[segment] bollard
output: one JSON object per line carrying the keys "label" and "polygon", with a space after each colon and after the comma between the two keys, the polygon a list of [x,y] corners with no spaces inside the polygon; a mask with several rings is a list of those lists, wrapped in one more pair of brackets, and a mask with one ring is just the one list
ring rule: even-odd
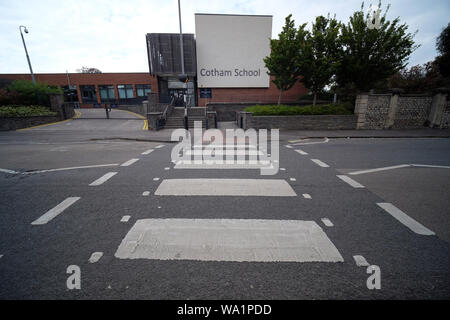
{"label": "bollard", "polygon": [[109,119],[110,118],[109,115],[109,110],[107,106],[107,104],[105,104],[105,106],[106,118]]}

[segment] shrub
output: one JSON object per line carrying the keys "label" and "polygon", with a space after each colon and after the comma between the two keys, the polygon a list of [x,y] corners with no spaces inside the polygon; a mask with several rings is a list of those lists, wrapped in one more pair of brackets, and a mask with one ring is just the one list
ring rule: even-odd
{"label": "shrub", "polygon": [[38,82],[35,86],[32,81],[25,80],[15,80],[7,87],[6,92],[0,92],[0,104],[4,105],[8,104],[27,105],[39,105],[50,106],[49,94],[54,93],[62,93],[61,89],[47,85],[47,84]]}
{"label": "shrub", "polygon": [[325,115],[341,115],[352,114],[351,110],[352,106],[348,104],[328,104],[326,105],[318,105],[314,106],[310,105],[306,106],[297,106],[279,105],[281,106],[273,105],[261,105],[249,106],[243,110],[247,112],[252,112],[255,116],[270,115]]}
{"label": "shrub", "polygon": [[6,106],[0,106],[0,117],[17,117],[40,116],[53,116],[58,114],[52,111],[47,107],[43,106],[39,106],[33,105],[29,106],[13,105]]}

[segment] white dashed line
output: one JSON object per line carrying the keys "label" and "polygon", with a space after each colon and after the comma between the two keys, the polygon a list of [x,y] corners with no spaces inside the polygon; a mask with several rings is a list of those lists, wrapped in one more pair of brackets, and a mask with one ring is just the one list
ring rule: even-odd
{"label": "white dashed line", "polygon": [[50,221],[57,216],[74,203],[80,199],[80,197],[69,197],[59,204],[31,223],[33,225],[40,225],[48,223]]}
{"label": "white dashed line", "polygon": [[165,146],[164,144],[160,145],[159,145],[154,148],[157,149],[161,148]]}
{"label": "white dashed line", "polygon": [[422,167],[435,168],[450,169],[450,166],[433,165],[417,164],[411,164],[411,166],[418,167]]}
{"label": "white dashed line", "polygon": [[358,267],[365,266],[369,266],[369,264],[366,260],[362,255],[357,255],[353,256],[354,259],[356,264]]}
{"label": "white dashed line", "polygon": [[300,154],[303,155],[308,155],[308,153],[300,149],[296,149],[295,151]]}
{"label": "white dashed line", "polygon": [[166,171],[171,169],[169,168],[171,167],[165,167],[164,170],[166,170]]}
{"label": "white dashed line", "polygon": [[1,172],[12,174],[16,174],[20,172],[12,171],[14,170],[4,169],[0,168],[0,172]]}
{"label": "white dashed line", "polygon": [[337,177],[345,182],[354,188],[363,188],[365,187],[361,184],[357,182],[349,177],[345,175],[337,175]]}
{"label": "white dashed line", "polygon": [[3,256],[4,255],[0,255],[0,260]]}
{"label": "white dashed line", "polygon": [[328,167],[330,166],[318,159],[311,159],[311,161],[312,161],[321,167]]}
{"label": "white dashed line", "polygon": [[127,215],[126,215],[122,217],[120,221],[123,222],[128,222],[131,216]]}
{"label": "white dashed line", "polygon": [[154,151],[154,149],[149,149],[149,150],[142,152],[141,155],[147,155]]}
{"label": "white dashed line", "polygon": [[289,145],[285,145],[286,148],[293,148],[293,147]]}
{"label": "white dashed line", "polygon": [[90,184],[88,185],[91,186],[97,186],[102,184],[112,177],[118,173],[116,172],[110,172],[108,173],[107,173],[101,177]]}
{"label": "white dashed line", "polygon": [[312,199],[311,195],[306,193],[302,194],[302,196],[306,199]]}
{"label": "white dashed line", "polygon": [[101,167],[116,166],[120,165],[116,163],[114,164],[109,164],[95,165],[87,166],[69,167],[65,168],[49,169],[44,170],[30,171],[24,172],[21,174],[28,174],[43,173],[47,172],[64,171],[69,170],[84,169]]}
{"label": "white dashed line", "polygon": [[404,225],[414,232],[421,235],[435,235],[435,233],[424,226],[390,203],[377,203],[378,207],[379,206]]}
{"label": "white dashed line", "polygon": [[142,194],[142,196],[149,196],[150,192],[151,191],[144,191]]}
{"label": "white dashed line", "polygon": [[400,165],[392,166],[377,168],[365,170],[356,171],[348,173],[351,175],[356,175],[368,173],[383,171],[388,170],[396,169],[401,168],[408,167],[411,165],[407,164],[404,164]]}
{"label": "white dashed line", "polygon": [[296,178],[292,178],[291,176],[290,181],[296,181]]}
{"label": "white dashed line", "polygon": [[322,218],[321,220],[324,224],[324,225],[328,227],[332,227],[335,225],[327,218]]}
{"label": "white dashed line", "polygon": [[121,164],[121,166],[129,166],[138,161],[139,159],[137,158],[133,158],[135,159],[131,159]]}
{"label": "white dashed line", "polygon": [[90,264],[91,263],[95,263],[98,262],[103,255],[103,252],[94,252],[89,259]]}
{"label": "white dashed line", "polygon": [[278,170],[282,171],[286,171],[286,168],[281,168]]}
{"label": "white dashed line", "polygon": [[155,177],[154,179],[153,177],[153,181],[158,181],[161,179],[159,177]]}

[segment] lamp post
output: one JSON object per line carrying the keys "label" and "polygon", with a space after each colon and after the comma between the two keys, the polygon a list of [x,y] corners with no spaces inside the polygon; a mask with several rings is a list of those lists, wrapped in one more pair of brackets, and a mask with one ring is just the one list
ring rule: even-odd
{"label": "lamp post", "polygon": [[33,83],[36,85],[36,82],[32,68],[30,60],[26,46],[24,38],[22,31],[22,27],[23,28],[25,33],[28,33],[28,29],[24,26],[20,25],[19,28],[21,36],[25,51],[29,67]]}
{"label": "lamp post", "polygon": [[180,0],[178,0],[179,21],[180,35],[180,49],[182,74],[179,76],[179,80],[183,82],[184,82],[184,86],[186,90],[183,96],[184,100],[184,127],[187,131],[188,129],[188,125],[187,106],[186,99],[187,89],[187,85],[186,80],[187,76],[185,75],[184,60],[183,36],[182,31],[181,15],[181,11]]}

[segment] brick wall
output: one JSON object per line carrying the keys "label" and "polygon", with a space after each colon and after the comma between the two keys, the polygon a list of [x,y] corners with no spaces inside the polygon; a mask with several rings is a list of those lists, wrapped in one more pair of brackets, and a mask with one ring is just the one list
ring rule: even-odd
{"label": "brick wall", "polygon": [[[100,94],[98,86],[103,85],[113,85],[114,87],[116,98],[118,99],[117,85],[126,84],[132,84],[135,98],[137,96],[135,84],[151,84],[152,92],[158,92],[157,78],[147,73],[143,72],[141,73],[109,73],[93,74],[73,73],[69,73],[70,85],[77,85],[78,97],[81,107],[92,107],[92,104],[82,104],[82,100],[80,88],[79,85],[94,85],[96,90],[97,98],[97,103],[100,103]],[[46,74],[42,73],[40,74],[35,74],[36,81],[46,83],[50,85],[60,86],[68,86],[68,81],[66,73],[50,73]],[[0,74],[0,78],[14,80],[31,80],[31,74]]]}
{"label": "brick wall", "polygon": [[[208,103],[237,102],[245,103],[243,102],[260,103],[278,103],[279,91],[271,80],[269,88],[212,88],[212,98],[208,99],[200,98],[200,89],[198,89],[198,102],[199,106],[204,106]],[[303,85],[299,81],[289,90],[282,93],[282,103],[289,103],[296,102],[299,98],[307,93],[307,91]]]}

